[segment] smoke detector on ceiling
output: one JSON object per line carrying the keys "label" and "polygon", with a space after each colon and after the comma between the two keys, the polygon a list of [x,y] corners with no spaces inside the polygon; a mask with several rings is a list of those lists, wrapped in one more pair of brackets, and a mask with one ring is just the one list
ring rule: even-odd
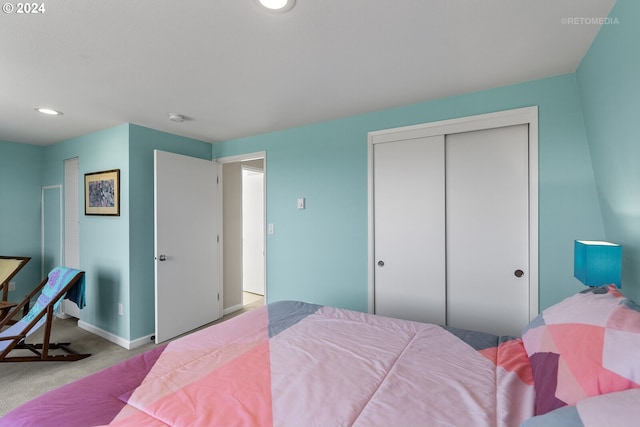
{"label": "smoke detector on ceiling", "polygon": [[170,113],[169,116],[169,118],[171,121],[179,123],[184,121],[185,119],[186,118],[182,115],[175,113]]}

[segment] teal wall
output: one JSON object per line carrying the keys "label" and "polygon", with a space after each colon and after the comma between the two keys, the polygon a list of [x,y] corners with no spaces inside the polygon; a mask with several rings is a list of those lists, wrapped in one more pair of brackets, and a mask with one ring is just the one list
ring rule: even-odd
{"label": "teal wall", "polygon": [[63,264],[64,252],[63,196],[63,189],[61,184],[42,188],[42,255],[41,277],[43,277],[55,267]]}
{"label": "teal wall", "polygon": [[155,329],[154,286],[155,277],[154,268],[154,199],[153,195],[154,181],[154,149],[177,153],[210,160],[212,155],[211,144],[131,124],[129,130],[130,141],[129,145],[130,175],[130,222],[129,226],[130,240],[130,252],[131,292],[125,311],[130,310],[131,316],[131,324],[130,337],[137,338],[153,333]]}
{"label": "teal wall", "polygon": [[[640,2],[633,0],[618,0],[611,12],[612,24],[603,26],[579,67],[576,74],[581,96],[586,130],[604,225],[606,239],[623,245],[623,264],[622,291],[636,301],[640,301],[640,131],[637,125],[640,111]],[[590,238],[590,234],[585,234],[584,238]]]}
{"label": "teal wall", "polygon": [[[267,276],[269,300],[296,299],[364,311],[368,310],[367,229],[368,213],[367,190],[367,132],[534,105],[539,105],[539,197],[540,307],[544,308],[582,288],[573,278],[573,240],[589,233],[602,237],[604,233],[589,155],[575,74],[568,74],[556,77],[351,117],[338,120],[215,144],[214,157],[223,157],[266,150],[267,222],[275,224],[275,233],[267,237]],[[306,210],[296,210],[297,197],[306,197]]]}
{"label": "teal wall", "polygon": [[32,258],[13,279],[16,283],[16,291],[9,294],[9,300],[14,301],[21,301],[41,280],[41,237],[40,216],[43,148],[39,146],[0,141],[0,255],[7,256],[26,256]]}
{"label": "teal wall", "polygon": [[[81,320],[96,327],[124,338],[129,338],[130,315],[126,309],[122,316],[118,315],[118,303],[127,304],[130,290],[129,257],[129,189],[127,183],[129,179],[129,124],[124,124],[116,127],[100,131],[44,147],[44,161],[42,186],[64,184],[64,160],[79,157],[80,231],[80,268],[86,272],[86,295],[87,305],[81,312]],[[121,193],[120,216],[84,216],[84,174],[111,169],[120,169]]]}

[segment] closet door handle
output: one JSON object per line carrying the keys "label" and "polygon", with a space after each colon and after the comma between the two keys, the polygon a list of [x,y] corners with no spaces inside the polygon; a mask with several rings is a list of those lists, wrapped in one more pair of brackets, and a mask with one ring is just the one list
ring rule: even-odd
{"label": "closet door handle", "polygon": [[523,270],[519,269],[517,269],[514,273],[515,276],[519,278],[523,276],[524,274]]}
{"label": "closet door handle", "polygon": [[377,261],[379,262],[377,263],[379,267],[383,267],[384,265],[384,261],[380,260],[381,261]]}
{"label": "closet door handle", "polygon": [[158,260],[161,261],[166,261],[167,259],[166,255],[162,254],[163,255],[159,255]]}

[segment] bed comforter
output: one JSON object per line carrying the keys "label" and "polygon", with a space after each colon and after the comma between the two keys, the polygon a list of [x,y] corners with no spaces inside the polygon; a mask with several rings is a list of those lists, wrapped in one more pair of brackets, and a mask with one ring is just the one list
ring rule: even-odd
{"label": "bed comforter", "polygon": [[487,334],[389,318],[324,306],[286,301],[271,304],[160,346],[105,370],[50,392],[14,410],[0,420],[0,426],[190,426],[435,426],[516,426],[533,415],[535,398],[530,364],[521,339]]}

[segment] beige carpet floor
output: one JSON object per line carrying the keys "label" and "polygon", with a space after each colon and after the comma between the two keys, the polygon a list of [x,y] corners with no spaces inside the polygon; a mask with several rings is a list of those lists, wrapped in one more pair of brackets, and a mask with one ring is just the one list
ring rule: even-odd
{"label": "beige carpet floor", "polygon": [[[52,330],[52,342],[71,342],[71,348],[81,353],[92,353],[90,357],[74,362],[16,362],[0,363],[0,417],[16,407],[46,392],[105,368],[152,348],[156,345],[152,342],[132,350],[127,350],[113,343],[77,327],[77,318],[63,319],[55,318]],[[245,296],[245,300],[243,309],[227,315],[214,323],[223,321],[264,304],[264,297],[250,294]],[[27,342],[41,342],[42,328],[27,339]]]}

